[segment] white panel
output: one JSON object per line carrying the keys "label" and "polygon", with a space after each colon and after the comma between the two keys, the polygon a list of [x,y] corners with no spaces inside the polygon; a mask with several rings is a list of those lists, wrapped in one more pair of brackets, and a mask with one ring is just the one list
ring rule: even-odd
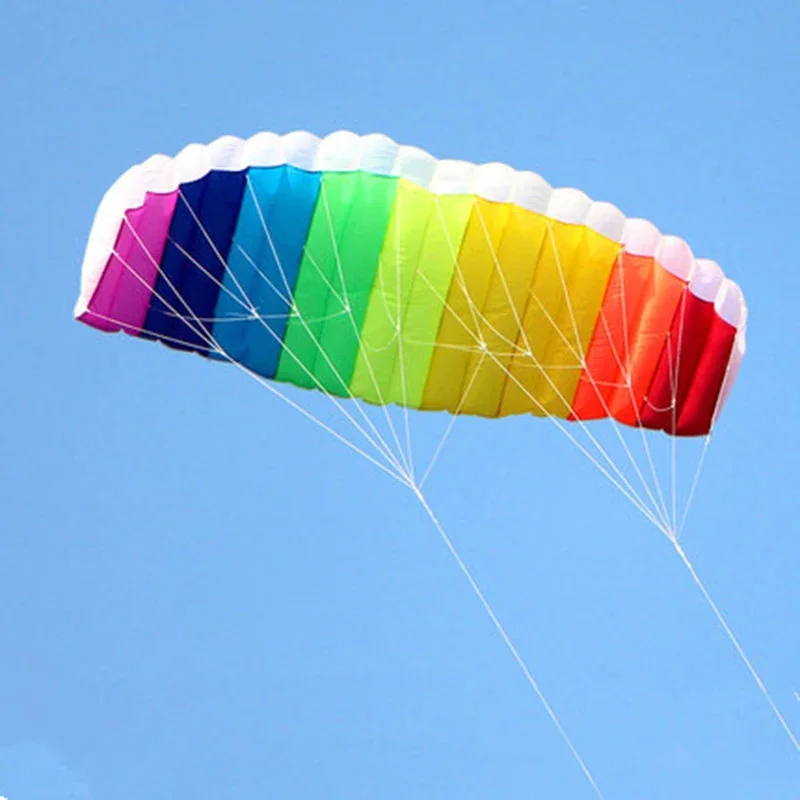
{"label": "white panel", "polygon": [[471,194],[472,186],[472,176],[476,169],[475,165],[468,162],[456,160],[440,160],[437,164],[429,189],[436,194],[449,195],[464,195]]}
{"label": "white panel", "polygon": [[396,142],[383,134],[371,134],[361,138],[361,151],[360,168],[365,171],[380,175],[393,175],[400,149]]}
{"label": "white panel", "polygon": [[591,199],[583,192],[574,188],[559,188],[553,190],[548,207],[547,214],[554,219],[568,224],[584,224],[592,203]]}
{"label": "white panel", "polygon": [[175,157],[175,170],[178,183],[182,184],[195,181],[206,175],[211,169],[207,146],[195,143],[187,146]]}
{"label": "white panel", "polygon": [[263,132],[255,135],[246,141],[244,151],[245,160],[249,166],[258,167],[271,167],[285,164],[285,158],[282,145],[282,137],[274,133],[268,132]]}
{"label": "white panel", "polygon": [[621,242],[625,224],[625,218],[622,212],[615,206],[606,202],[593,202],[586,217],[586,226],[615,242]]}
{"label": "white panel", "polygon": [[746,322],[747,310],[741,289],[735,282],[725,278],[715,301],[715,310],[722,319],[738,329],[742,329]]}
{"label": "white panel", "polygon": [[207,155],[211,169],[226,171],[239,171],[246,168],[244,156],[244,141],[238,137],[230,136],[223,136],[214,141],[207,146]]}
{"label": "white panel", "polygon": [[318,137],[306,131],[295,131],[282,137],[282,147],[285,163],[295,167],[313,172],[316,155],[320,141]]}
{"label": "white panel", "polygon": [[691,250],[686,242],[678,237],[667,235],[661,237],[655,252],[655,260],[667,271],[684,281],[690,281],[695,271],[695,261]]}
{"label": "white panel", "polygon": [[696,270],[690,281],[689,289],[696,297],[707,302],[714,302],[716,299],[722,287],[724,276],[719,266],[716,262],[705,259],[698,259],[696,262]]}
{"label": "white panel", "polygon": [[400,146],[393,174],[406,179],[424,188],[429,188],[438,162],[433,156],[421,149],[409,146]]}
{"label": "white panel", "polygon": [[546,214],[552,191],[551,186],[539,175],[530,171],[520,171],[516,173],[513,202],[521,207],[539,214]]}
{"label": "white panel", "polygon": [[140,184],[148,191],[155,193],[168,193],[174,191],[178,185],[177,177],[174,166],[174,160],[165,155],[154,155],[140,165]]}
{"label": "white panel", "polygon": [[352,172],[359,169],[360,163],[361,145],[360,138],[357,134],[347,131],[338,131],[322,139],[319,145],[314,163],[314,171]]}
{"label": "white panel", "polygon": [[490,163],[477,166],[473,172],[471,192],[480,197],[490,201],[501,203],[511,203],[514,194],[515,172],[511,167],[500,163]]}
{"label": "white panel", "polygon": [[657,227],[652,223],[646,220],[638,218],[630,218],[625,221],[622,238],[625,251],[632,255],[644,257],[653,257],[660,241],[661,235]]}
{"label": "white panel", "polygon": [[143,171],[143,164],[137,164],[125,172],[108,191],[104,197],[97,212],[98,217],[101,213],[105,216],[115,215],[121,217],[126,210],[139,207],[143,203],[147,189],[146,180],[147,176]]}

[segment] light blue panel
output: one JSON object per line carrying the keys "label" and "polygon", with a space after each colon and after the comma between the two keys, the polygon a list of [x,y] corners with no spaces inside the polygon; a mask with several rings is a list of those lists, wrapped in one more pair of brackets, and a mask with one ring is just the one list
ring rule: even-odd
{"label": "light blue panel", "polygon": [[[228,266],[214,314],[213,336],[230,357],[266,378],[272,378],[276,371],[293,293],[311,219],[319,191],[321,175],[289,166],[249,168],[240,211],[228,258]],[[246,318],[250,307],[256,311]]]}

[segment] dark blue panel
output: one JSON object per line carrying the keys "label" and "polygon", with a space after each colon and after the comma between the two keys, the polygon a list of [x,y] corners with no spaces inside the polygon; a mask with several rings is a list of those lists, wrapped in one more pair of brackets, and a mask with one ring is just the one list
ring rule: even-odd
{"label": "dark blue panel", "polygon": [[181,186],[181,195],[178,199],[163,256],[153,299],[144,325],[146,337],[162,339],[173,347],[208,354],[206,339],[197,332],[198,326],[210,333],[215,308],[226,269],[226,262],[240,208],[246,172],[213,171],[201,179]]}
{"label": "dark blue panel", "polygon": [[227,355],[262,376],[272,378],[276,371],[296,280],[311,219],[316,204],[320,183],[320,173],[310,173],[291,166],[251,168],[229,257],[229,268],[224,284],[227,290],[220,293],[215,312],[214,336]]}

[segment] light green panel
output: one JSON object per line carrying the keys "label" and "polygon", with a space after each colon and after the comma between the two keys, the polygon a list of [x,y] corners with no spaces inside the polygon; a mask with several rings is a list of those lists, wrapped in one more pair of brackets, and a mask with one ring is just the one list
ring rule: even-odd
{"label": "light green panel", "polygon": [[357,359],[351,385],[354,394],[375,403],[397,403],[419,408],[421,404],[445,302],[449,292],[457,256],[474,201],[472,196],[437,196],[403,179],[399,184],[396,202],[390,221],[362,332],[364,347]]}

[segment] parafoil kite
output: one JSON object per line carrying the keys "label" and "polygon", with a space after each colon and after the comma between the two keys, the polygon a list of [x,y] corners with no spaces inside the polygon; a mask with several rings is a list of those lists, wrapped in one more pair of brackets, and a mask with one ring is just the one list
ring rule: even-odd
{"label": "parafoil kite", "polygon": [[226,358],[265,378],[384,404],[494,417],[516,414],[550,415],[571,421],[612,417],[622,423],[688,436],[709,432],[732,385],[745,351],[746,307],[740,289],[711,261],[694,258],[688,244],[573,188],[554,189],[538,175],[496,163],[481,165],[438,159],[415,147],[400,146],[385,136],[337,132],[323,139],[296,131],[285,136],[262,132],[247,140],[226,136],[208,145],[192,144],[173,159],[159,154],[128,171],[108,191],[97,212],[84,260],[76,318],[98,329],[126,333],[216,358]]}

